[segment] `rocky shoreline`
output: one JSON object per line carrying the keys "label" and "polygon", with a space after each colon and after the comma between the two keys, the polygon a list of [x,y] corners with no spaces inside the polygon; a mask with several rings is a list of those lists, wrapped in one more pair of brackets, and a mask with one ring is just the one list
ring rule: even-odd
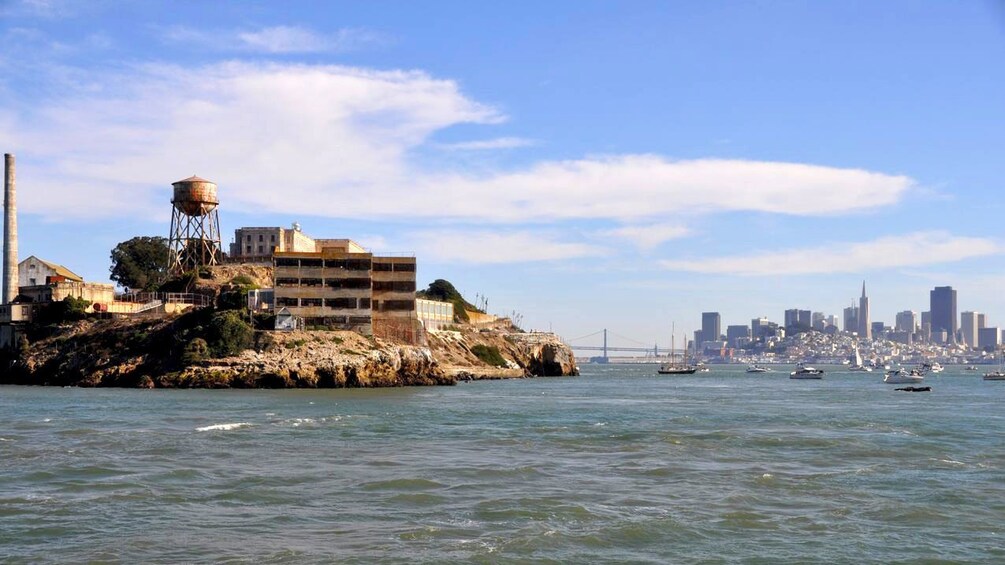
{"label": "rocky shoreline", "polygon": [[[554,334],[528,334],[502,323],[490,327],[460,326],[451,331],[428,333],[428,347],[406,345],[345,331],[255,332],[253,346],[233,355],[214,358],[189,359],[180,353],[177,335],[185,335],[178,318],[146,321],[88,320],[53,329],[47,335],[36,338],[9,363],[10,369],[0,374],[0,384],[19,384],[63,386],[161,388],[350,388],[447,385],[473,380],[578,375],[572,351]],[[478,349],[498,352],[501,361],[490,363],[478,357]]]}

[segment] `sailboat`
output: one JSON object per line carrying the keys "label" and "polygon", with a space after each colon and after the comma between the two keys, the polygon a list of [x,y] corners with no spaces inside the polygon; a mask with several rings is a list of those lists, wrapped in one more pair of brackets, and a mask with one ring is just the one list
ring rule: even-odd
{"label": "sailboat", "polygon": [[673,325],[671,339],[671,350],[666,362],[662,363],[658,369],[658,374],[672,375],[689,374],[693,374],[697,371],[697,367],[687,363],[686,353],[682,353],[680,362],[675,352],[675,345],[674,338],[675,327]]}
{"label": "sailboat", "polygon": [[1001,380],[1005,381],[1005,354],[999,352],[998,356],[999,360],[999,365],[997,369],[984,374],[983,380],[992,381],[997,381]]}
{"label": "sailboat", "polygon": [[857,346],[854,346],[854,364],[847,369],[852,372],[872,372],[872,367],[867,366],[863,365],[863,361]]}

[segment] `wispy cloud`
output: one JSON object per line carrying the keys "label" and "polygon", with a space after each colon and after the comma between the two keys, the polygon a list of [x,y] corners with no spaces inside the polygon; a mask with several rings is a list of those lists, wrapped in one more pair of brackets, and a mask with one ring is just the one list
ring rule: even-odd
{"label": "wispy cloud", "polygon": [[297,54],[353,51],[365,47],[382,44],[388,41],[386,36],[370,30],[355,28],[343,28],[331,33],[320,33],[305,27],[280,25],[252,30],[211,30],[199,28],[177,26],[169,28],[164,32],[164,38],[171,42],[224,51],[243,51],[272,54]]}
{"label": "wispy cloud", "polygon": [[692,230],[684,226],[660,223],[655,224],[628,226],[602,231],[601,235],[630,241],[642,250],[650,250],[667,241],[689,236]]}
{"label": "wispy cloud", "polygon": [[531,146],[536,144],[535,140],[517,137],[502,137],[491,139],[439,144],[438,147],[449,150],[470,151],[506,149],[517,148]]}
{"label": "wispy cloud", "polygon": [[859,272],[878,266],[885,268],[909,267],[953,262],[1002,253],[1004,249],[999,242],[986,238],[956,236],[942,231],[926,231],[897,236],[884,237],[869,242],[839,243],[807,248],[771,251],[704,259],[662,261],[662,265],[668,269],[703,273],[755,276],[822,274],[830,273]]}
{"label": "wispy cloud", "polygon": [[447,229],[422,231],[412,234],[410,238],[422,256],[437,261],[486,264],[497,263],[519,263],[570,259],[602,255],[608,253],[605,248],[588,244],[562,241],[550,233],[525,231],[503,231]]}
{"label": "wispy cloud", "polygon": [[[542,160],[518,167],[497,168],[428,167],[412,157],[439,131],[461,124],[495,124],[507,119],[499,110],[466,97],[455,81],[435,78],[421,71],[381,71],[343,66],[232,62],[193,68],[149,64],[125,74],[98,73],[84,76],[75,87],[61,88],[46,100],[23,101],[20,111],[0,107],[0,123],[9,123],[21,136],[8,142],[37,161],[36,192],[24,194],[22,209],[55,217],[109,217],[164,201],[165,185],[194,172],[217,181],[226,208],[252,212],[277,212],[343,218],[428,218],[499,223],[549,223],[571,219],[596,219],[645,226],[684,210],[692,216],[722,212],[751,211],[814,216],[842,214],[896,204],[915,183],[909,177],[862,170],[795,163],[724,159],[673,160],[659,155],[613,155],[560,161]],[[625,229],[615,234],[649,246],[678,235],[676,231]]]}

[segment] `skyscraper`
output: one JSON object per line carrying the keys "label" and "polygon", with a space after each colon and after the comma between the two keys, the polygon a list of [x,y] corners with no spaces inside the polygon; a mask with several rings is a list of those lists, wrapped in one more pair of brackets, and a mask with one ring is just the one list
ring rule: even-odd
{"label": "skyscraper", "polygon": [[900,312],[896,316],[895,331],[913,333],[918,330],[918,313],[909,310]]}
{"label": "skyscraper", "polygon": [[844,324],[844,331],[848,333],[858,332],[858,307],[853,305],[843,310]]}
{"label": "skyscraper", "polygon": [[859,300],[858,323],[858,333],[859,337],[867,339],[871,338],[870,311],[869,299],[866,294],[865,281],[863,281],[861,298]]}
{"label": "skyscraper", "polygon": [[756,341],[763,338],[769,326],[769,321],[765,316],[760,318],[751,319],[751,338]]}
{"label": "skyscraper", "polygon": [[751,332],[751,328],[744,325],[732,325],[727,326],[726,335],[729,347],[738,347],[742,340],[750,338]]}
{"label": "skyscraper", "polygon": [[957,292],[950,286],[936,287],[930,292],[931,330],[934,335],[941,330],[947,334],[947,342],[955,342],[955,335],[957,331]]}
{"label": "skyscraper", "polygon": [[977,348],[979,344],[978,341],[978,331],[979,327],[978,320],[980,314],[976,312],[968,311],[961,313],[960,318],[961,320],[960,327],[962,331],[964,341],[969,348]]}
{"label": "skyscraper", "polygon": [[718,341],[721,336],[721,318],[719,312],[702,312],[702,321],[701,332],[703,341]]}

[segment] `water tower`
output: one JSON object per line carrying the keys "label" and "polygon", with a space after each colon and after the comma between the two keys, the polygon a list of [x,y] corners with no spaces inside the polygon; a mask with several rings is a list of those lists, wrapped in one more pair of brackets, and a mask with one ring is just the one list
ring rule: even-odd
{"label": "water tower", "polygon": [[172,214],[171,228],[168,245],[170,250],[169,269],[172,274],[180,274],[203,266],[216,265],[221,259],[222,251],[218,213],[217,184],[196,176],[192,177],[173,183]]}

